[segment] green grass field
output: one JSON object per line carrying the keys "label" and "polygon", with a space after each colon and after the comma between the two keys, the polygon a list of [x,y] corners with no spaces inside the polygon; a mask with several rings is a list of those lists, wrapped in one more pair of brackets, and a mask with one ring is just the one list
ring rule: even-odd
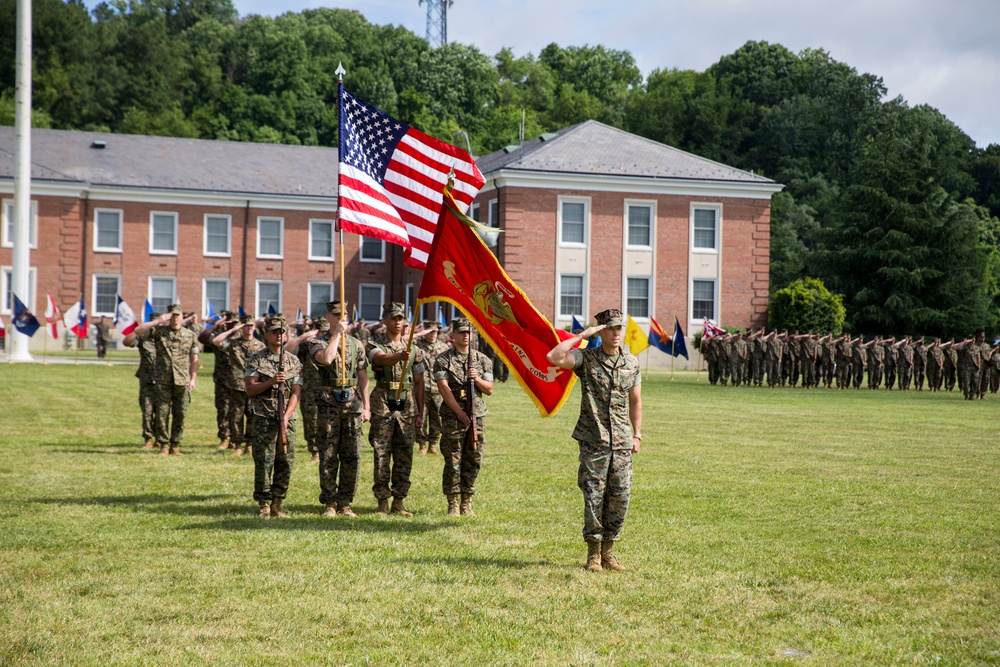
{"label": "green grass field", "polygon": [[0,665],[418,665],[715,664],[945,665],[1000,664],[1000,485],[998,479],[1000,396],[971,404],[952,394],[711,387],[693,375],[653,375],[644,382],[644,450],[636,457],[632,504],[618,553],[628,573],[588,573],[583,570],[582,497],[576,486],[576,446],[570,439],[579,390],[559,416],[543,421],[516,384],[501,385],[489,403],[488,444],[473,518],[449,519],[440,489],[441,458],[417,457],[408,519],[373,515],[370,449],[365,443],[356,520],[320,518],[317,471],[300,446],[287,507],[293,519],[262,521],[252,500],[252,460],[216,453],[209,367],[203,370],[189,417],[184,457],[163,458],[140,448],[134,366],[2,365],[0,374]]}

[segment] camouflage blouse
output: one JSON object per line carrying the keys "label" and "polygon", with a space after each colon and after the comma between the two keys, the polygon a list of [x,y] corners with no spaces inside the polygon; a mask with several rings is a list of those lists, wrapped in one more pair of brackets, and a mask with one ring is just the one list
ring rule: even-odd
{"label": "camouflage blouse", "polygon": [[139,367],[134,376],[138,378],[143,382],[154,382],[155,371],[156,349],[155,336],[156,330],[155,328],[136,336],[136,344],[140,357]]}
{"label": "camouflage blouse", "polygon": [[[427,342],[425,338],[416,343],[424,353],[426,366],[433,369],[439,356],[454,348],[448,344],[439,339],[432,343]],[[425,391],[432,395],[438,395],[439,393],[436,383],[436,378],[432,378],[432,373],[425,373]]]}
{"label": "camouflage blouse", "polygon": [[[466,368],[468,361],[468,355],[460,353],[453,347],[437,357],[434,364],[433,373],[434,385],[439,380],[446,380],[449,387],[460,406],[465,408],[467,399],[468,383],[466,379]],[[472,350],[472,364],[476,369],[479,377],[487,381],[493,381],[493,363],[485,354]],[[475,417],[484,417],[488,412],[480,390],[476,387],[474,399]],[[448,408],[442,406],[442,416],[445,411],[450,412]]]}
{"label": "camouflage blouse", "polygon": [[[346,377],[348,381],[354,380],[352,400],[349,404],[349,413],[360,414],[363,408],[363,398],[357,389],[356,382],[358,372],[367,368],[368,362],[361,344],[353,336],[347,335],[345,352],[347,359],[347,368]],[[342,404],[335,402],[331,389],[337,387],[336,383],[341,377],[341,359],[339,351],[331,364],[327,366],[313,362],[317,367],[319,386],[316,398],[317,402],[326,405],[338,406]],[[330,337],[327,333],[310,340],[308,344],[309,359],[315,359],[315,355],[327,348],[330,343]]]}
{"label": "camouflage blouse", "polygon": [[200,354],[196,336],[189,330],[185,328],[174,330],[168,327],[163,327],[158,329],[154,338],[156,345],[156,362],[155,383],[165,385],[170,384],[181,386],[189,384],[191,356]]}
{"label": "camouflage blouse", "polygon": [[640,367],[636,357],[621,348],[615,358],[605,354],[601,347],[584,350],[576,349],[571,351],[575,361],[574,371],[581,380],[582,394],[580,415],[572,437],[581,442],[599,443],[617,450],[632,449],[632,429],[629,411],[630,406],[629,393],[632,388],[641,385]]}
{"label": "camouflage blouse", "polygon": [[242,335],[236,334],[220,342],[219,348],[228,359],[228,366],[231,376],[230,385],[234,391],[246,392],[245,378],[248,360],[257,353],[265,349],[265,344],[256,338],[243,339]]}
{"label": "camouflage blouse", "polygon": [[[279,358],[265,347],[248,358],[246,364],[245,377],[251,377],[266,381],[278,374]],[[249,398],[249,412],[255,415],[274,419],[278,419],[278,386],[276,385],[255,396]],[[292,385],[302,385],[302,369],[301,362],[290,352],[282,351],[282,360],[285,374],[288,379],[284,384],[284,397],[286,407],[291,394]],[[296,418],[293,413],[292,419]]]}
{"label": "camouflage blouse", "polygon": [[[371,364],[374,384],[370,394],[370,405],[372,418],[386,418],[394,414],[401,419],[410,419],[415,417],[416,411],[413,400],[408,400],[405,409],[396,413],[391,412],[386,401],[386,397],[396,397],[397,391],[394,385],[401,381],[406,363],[398,363],[392,366],[381,366],[374,363],[375,353],[395,354],[406,350],[406,342],[391,343],[385,335],[379,335],[369,342],[367,348],[367,357]],[[425,365],[423,351],[415,345],[411,350],[412,362],[411,372],[402,389],[402,396],[412,398],[412,383],[417,376],[422,376],[425,372]]]}

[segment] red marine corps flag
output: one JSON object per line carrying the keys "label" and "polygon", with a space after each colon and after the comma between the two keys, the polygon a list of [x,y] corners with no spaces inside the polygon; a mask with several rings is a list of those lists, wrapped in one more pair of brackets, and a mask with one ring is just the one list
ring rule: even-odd
{"label": "red marine corps flag", "polygon": [[447,301],[461,310],[495,349],[533,401],[542,416],[551,416],[559,410],[567,398],[575,380],[574,372],[549,365],[546,354],[561,341],[555,329],[533,305],[506,273],[475,230],[479,225],[461,212],[448,189],[444,197],[444,204],[419,291],[417,308],[425,301]]}

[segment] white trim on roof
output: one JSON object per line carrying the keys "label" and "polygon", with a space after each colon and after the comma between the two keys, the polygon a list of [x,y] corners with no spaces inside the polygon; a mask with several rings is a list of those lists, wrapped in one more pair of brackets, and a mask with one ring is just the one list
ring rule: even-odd
{"label": "white trim on roof", "polygon": [[513,187],[620,192],[649,195],[666,195],[766,199],[783,190],[784,186],[777,183],[728,182],[647,177],[559,173],[501,169],[488,175],[488,179],[498,187]]}

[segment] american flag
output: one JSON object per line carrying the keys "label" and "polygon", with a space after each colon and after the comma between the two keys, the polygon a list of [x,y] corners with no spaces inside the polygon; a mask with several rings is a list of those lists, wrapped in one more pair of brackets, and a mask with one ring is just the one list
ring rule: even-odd
{"label": "american flag", "polygon": [[419,269],[424,269],[443,204],[443,193],[450,171],[454,170],[454,198],[465,212],[484,183],[484,178],[467,152],[431,137],[389,116],[346,91],[340,83],[340,113],[339,216],[342,230],[380,239],[405,247],[404,263]]}
{"label": "american flag", "polygon": [[704,338],[710,338],[714,336],[726,334],[725,330],[722,329],[716,325],[709,319],[704,319]]}

